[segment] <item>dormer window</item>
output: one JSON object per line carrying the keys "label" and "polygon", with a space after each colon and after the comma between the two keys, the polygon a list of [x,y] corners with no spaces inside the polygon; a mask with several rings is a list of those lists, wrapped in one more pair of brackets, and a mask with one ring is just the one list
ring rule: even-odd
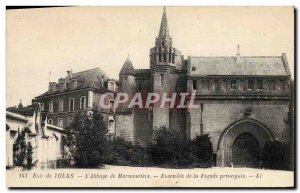
{"label": "dormer window", "polygon": [[108,90],[115,91],[115,82],[111,81],[109,81],[108,84]]}

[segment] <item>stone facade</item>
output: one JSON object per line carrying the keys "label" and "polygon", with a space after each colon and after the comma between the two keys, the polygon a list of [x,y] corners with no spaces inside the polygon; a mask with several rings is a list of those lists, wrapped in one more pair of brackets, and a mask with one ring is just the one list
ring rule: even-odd
{"label": "stone facade", "polygon": [[[209,134],[213,147],[215,160],[217,166],[231,166],[235,156],[232,149],[238,136],[251,136],[258,141],[260,152],[265,142],[277,140],[287,143],[291,140],[292,127],[290,123],[294,121],[289,116],[291,108],[291,97],[290,88],[291,76],[285,53],[280,56],[241,56],[238,50],[235,56],[199,57],[188,56],[186,60],[179,50],[174,47],[169,31],[166,10],[164,10],[158,36],[156,37],[154,47],[150,49],[149,59],[150,63],[149,69],[135,69],[129,57],[126,60],[119,74],[119,86],[100,69],[93,69],[73,74],[70,70],[67,76],[58,80],[58,82],[50,82],[48,91],[35,99],[43,105],[42,110],[47,116],[51,124],[65,128],[72,117],[78,112],[88,114],[93,106],[100,104],[100,96],[109,93],[113,96],[105,102],[112,105],[108,108],[100,108],[109,126],[110,134],[146,147],[152,141],[154,132],[164,126],[174,132],[179,132],[183,138],[190,140],[199,135]],[[168,106],[160,108],[160,101],[147,108],[126,108],[126,104],[120,106],[116,109],[112,108],[115,95],[122,92],[126,92],[131,100],[136,93],[141,93],[144,102],[150,92],[158,93],[161,97],[166,92],[170,98],[173,93],[195,93],[195,102],[200,108],[192,108],[179,109]],[[84,106],[82,104],[82,97],[85,97]]]}
{"label": "stone facade", "polygon": [[[198,135],[209,134],[213,147],[215,160],[217,166],[230,166],[233,161],[232,147],[236,138],[242,134],[248,133],[258,140],[261,151],[265,142],[277,140],[287,144],[291,139],[291,125],[288,123],[291,99],[290,88],[291,77],[285,53],[280,56],[241,56],[239,52],[234,56],[222,57],[195,57],[189,56],[185,59],[179,50],[174,47],[169,32],[166,11],[164,10],[158,36],[155,40],[155,47],[150,49],[150,69],[135,69],[128,57],[120,72],[120,92],[128,92],[132,97],[134,93],[142,93],[144,100],[149,92],[154,92],[159,94],[184,92],[196,94],[195,102],[200,107],[195,109],[172,109],[167,106],[159,109],[159,101],[148,109],[117,109],[117,130],[123,131],[116,134],[139,145],[147,145],[153,137],[154,131],[164,126],[181,134],[187,140],[192,139]],[[126,112],[126,115],[118,113]]]}

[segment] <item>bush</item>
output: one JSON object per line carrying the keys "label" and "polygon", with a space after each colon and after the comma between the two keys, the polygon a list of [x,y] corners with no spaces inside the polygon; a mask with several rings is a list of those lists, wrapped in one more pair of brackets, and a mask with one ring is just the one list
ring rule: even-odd
{"label": "bush", "polygon": [[208,135],[196,137],[193,141],[188,142],[180,136],[175,132],[170,132],[167,128],[163,127],[158,130],[155,135],[154,139],[154,143],[151,148],[151,153],[152,159],[154,164],[159,166],[177,168],[205,167],[212,167],[212,145],[208,136]]}
{"label": "bush", "polygon": [[212,144],[208,135],[201,135],[203,136],[199,136],[195,137],[195,139],[191,141],[192,151],[195,156],[196,156],[196,162],[195,166],[203,168],[212,167],[213,153],[213,151]]}
{"label": "bush", "polygon": [[278,141],[275,141],[271,142],[266,142],[263,149],[262,154],[263,167],[265,168],[272,169],[286,170],[289,169],[289,150],[288,145]]}
{"label": "bush", "polygon": [[105,163],[108,164],[118,165],[133,166],[145,166],[150,165],[148,156],[145,148],[141,147],[142,146],[135,145],[131,142],[125,141],[124,139],[120,138],[116,138],[108,142],[108,151],[105,157]]}

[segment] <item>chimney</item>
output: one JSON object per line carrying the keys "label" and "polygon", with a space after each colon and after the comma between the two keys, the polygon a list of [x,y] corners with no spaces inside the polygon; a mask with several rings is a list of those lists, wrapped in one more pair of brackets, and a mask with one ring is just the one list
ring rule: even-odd
{"label": "chimney", "polygon": [[101,79],[101,86],[104,87],[104,76],[102,76]]}
{"label": "chimney", "polygon": [[69,77],[72,77],[72,68],[71,70],[67,70],[67,74],[71,76]]}
{"label": "chimney", "polygon": [[241,45],[237,44],[237,48],[236,61],[238,64],[240,61],[240,46]]}

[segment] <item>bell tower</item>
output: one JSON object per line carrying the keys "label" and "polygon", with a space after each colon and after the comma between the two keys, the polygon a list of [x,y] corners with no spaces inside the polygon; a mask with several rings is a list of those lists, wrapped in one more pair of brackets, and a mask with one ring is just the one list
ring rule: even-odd
{"label": "bell tower", "polygon": [[[166,9],[164,6],[161,22],[159,31],[158,35],[155,40],[155,47],[150,49],[150,61],[151,79],[153,92],[159,94],[161,99],[164,93],[171,95],[175,90],[176,82],[177,78],[176,71],[180,70],[182,66],[182,59],[180,51],[173,47],[172,37],[170,37],[167,16]],[[162,107],[161,105],[161,101],[160,101],[153,105],[153,129],[155,130],[159,128],[164,126],[169,128],[169,121],[170,123],[169,114],[169,107],[167,104]]]}

